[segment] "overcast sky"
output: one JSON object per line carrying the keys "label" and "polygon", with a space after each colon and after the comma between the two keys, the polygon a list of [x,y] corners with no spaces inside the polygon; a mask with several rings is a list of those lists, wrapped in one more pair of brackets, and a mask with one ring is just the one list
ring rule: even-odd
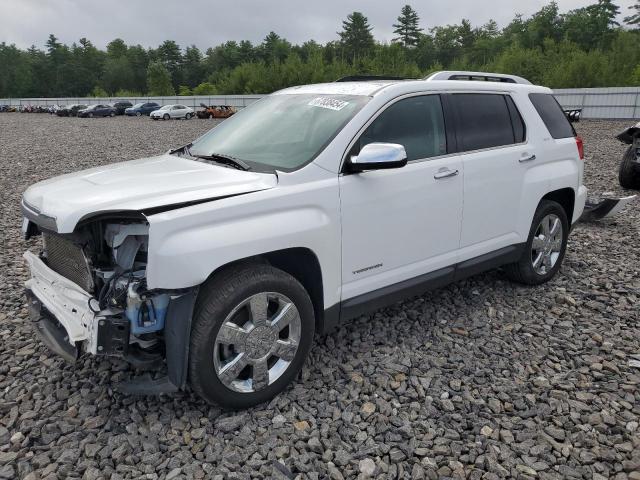
{"label": "overcast sky", "polygon": [[[403,4],[410,3],[420,16],[423,29],[439,25],[457,23],[463,18],[469,19],[474,26],[483,24],[493,17],[501,27],[505,25],[518,13],[528,16],[547,4],[547,0],[516,1],[512,0],[380,0],[376,2],[363,0],[216,0],[0,0],[0,41],[26,48],[33,44],[43,48],[49,33],[53,33],[63,42],[69,44],[85,36],[101,49],[114,38],[123,38],[127,44],[140,44],[146,47],[155,47],[168,38],[183,46],[194,44],[204,50],[229,40],[250,40],[258,44],[271,29],[293,43],[301,43],[311,38],[321,43],[336,39],[343,19],[352,11],[362,11],[368,18],[377,40],[390,41],[393,36],[392,27]],[[557,0],[562,12],[593,3],[597,0]],[[623,16],[628,15],[628,8],[635,0],[618,0]]]}

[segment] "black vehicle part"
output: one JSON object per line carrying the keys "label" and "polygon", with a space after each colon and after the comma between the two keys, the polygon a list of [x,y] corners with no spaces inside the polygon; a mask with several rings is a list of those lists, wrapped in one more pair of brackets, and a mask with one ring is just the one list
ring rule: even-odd
{"label": "black vehicle part", "polygon": [[597,201],[587,201],[585,205],[583,213],[578,221],[585,222],[595,221],[615,215],[628,203],[636,197],[635,195],[619,198],[607,198]]}
{"label": "black vehicle part", "polygon": [[373,81],[396,80],[409,80],[410,78],[394,76],[376,75],[352,75],[348,76],[344,76],[334,81],[337,82],[345,82],[368,81]]}
{"label": "black vehicle part", "polygon": [[565,114],[568,120],[572,123],[576,123],[580,121],[581,114],[582,110],[581,108],[576,108],[574,109],[564,109],[563,111]]}
{"label": "black vehicle part", "polygon": [[133,395],[144,395],[170,393],[186,388],[187,373],[192,316],[195,303],[199,289],[195,288],[176,295],[172,295],[166,315],[164,334],[167,370],[167,375],[159,378],[153,378],[149,375],[143,375],[120,383],[115,387],[120,392]]}
{"label": "black vehicle part", "polygon": [[640,122],[633,126],[626,129],[616,136],[617,139],[626,144],[630,144],[630,145],[634,142],[634,138],[639,137],[640,139]]}
{"label": "black vehicle part", "polygon": [[623,188],[640,190],[640,138],[635,140],[636,145],[632,145],[628,148],[623,157],[619,169],[619,183]]}
{"label": "black vehicle part", "polygon": [[120,313],[110,316],[106,316],[98,320],[97,349],[97,353],[100,355],[123,357],[127,355],[129,342],[130,328],[129,320]]}

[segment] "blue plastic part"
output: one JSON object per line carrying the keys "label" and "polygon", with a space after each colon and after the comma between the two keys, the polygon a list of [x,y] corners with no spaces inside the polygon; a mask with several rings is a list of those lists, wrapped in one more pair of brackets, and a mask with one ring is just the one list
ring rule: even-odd
{"label": "blue plastic part", "polygon": [[[126,311],[126,315],[131,324],[131,331],[134,335],[155,332],[165,329],[164,328],[166,314],[170,299],[168,294],[162,294],[142,300],[139,304],[129,305]],[[147,308],[142,308],[143,304]]]}

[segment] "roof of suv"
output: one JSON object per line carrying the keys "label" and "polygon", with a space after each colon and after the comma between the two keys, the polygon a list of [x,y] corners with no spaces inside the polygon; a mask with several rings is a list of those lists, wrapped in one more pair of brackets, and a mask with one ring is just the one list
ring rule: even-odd
{"label": "roof of suv", "polygon": [[[443,90],[496,91],[526,91],[551,92],[548,88],[534,85],[519,77],[508,77],[524,81],[528,83],[520,83],[468,80],[440,80],[432,75],[429,79],[413,80],[394,80],[350,81],[305,85],[292,87],[275,92],[277,94],[314,94],[357,95],[374,96],[383,92],[387,93],[391,90],[397,90],[404,93],[414,91]],[[440,72],[442,73],[461,74],[467,72]]]}

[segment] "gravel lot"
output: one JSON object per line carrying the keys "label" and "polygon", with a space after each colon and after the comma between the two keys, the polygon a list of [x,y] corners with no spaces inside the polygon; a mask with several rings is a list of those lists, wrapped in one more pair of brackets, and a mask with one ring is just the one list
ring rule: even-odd
{"label": "gravel lot", "polygon": [[[526,288],[509,283],[499,271],[481,275],[361,318],[318,340],[298,383],[267,405],[235,414],[210,407],[188,392],[166,397],[128,398],[111,390],[115,381],[131,373],[123,363],[82,358],[75,367],[63,363],[34,338],[23,301],[23,284],[27,274],[20,255],[26,246],[20,235],[19,195],[34,181],[92,166],[154,154],[190,141],[214,124],[204,120],[153,122],[145,118],[80,119],[31,114],[0,114],[0,186],[2,193],[0,239],[0,478],[170,478],[385,478],[531,478],[640,479],[640,369],[628,365],[632,355],[640,354],[640,260],[640,201],[636,201],[611,223],[581,224],[572,235],[563,268],[554,281],[542,287]],[[578,127],[587,147],[586,183],[593,192],[622,192],[617,183],[617,164],[624,147],[612,138],[627,122],[583,121]]]}

